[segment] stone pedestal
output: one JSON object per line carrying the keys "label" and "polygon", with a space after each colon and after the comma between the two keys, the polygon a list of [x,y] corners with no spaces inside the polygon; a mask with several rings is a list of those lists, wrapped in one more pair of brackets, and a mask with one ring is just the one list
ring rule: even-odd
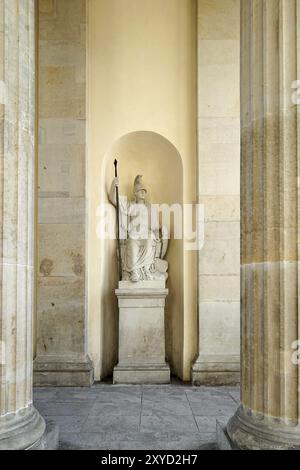
{"label": "stone pedestal", "polygon": [[299,213],[299,112],[293,94],[292,84],[299,75],[300,53],[299,44],[299,1],[293,0],[242,0],[241,21],[242,34],[241,51],[242,69],[241,85],[242,150],[241,157],[241,265],[241,340],[241,405],[226,427],[233,448],[248,449],[287,449],[300,447],[300,419],[299,356],[297,352],[299,336]]}
{"label": "stone pedestal", "polygon": [[137,384],[141,383],[156,384],[170,383],[170,369],[165,358],[165,301],[168,291],[165,287],[165,281],[142,281],[137,283],[133,283],[128,281],[121,281],[116,292],[118,298],[119,312],[119,364],[114,368],[113,379],[115,384]]}

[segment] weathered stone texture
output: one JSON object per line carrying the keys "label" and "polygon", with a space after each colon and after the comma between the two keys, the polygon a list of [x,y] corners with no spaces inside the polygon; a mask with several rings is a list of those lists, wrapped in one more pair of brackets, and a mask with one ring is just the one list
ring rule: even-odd
{"label": "weathered stone texture", "polygon": [[33,302],[34,225],[35,144],[35,5],[33,0],[1,0],[0,5],[0,83],[1,90],[0,109],[0,223],[1,230],[0,249],[0,300],[0,449],[25,449],[39,441],[45,430],[45,422],[32,405],[32,324]]}
{"label": "weathered stone texture", "polygon": [[[39,0],[39,171],[38,192],[39,196],[38,231],[38,252],[37,269],[38,273],[37,306],[37,357],[35,361],[35,382],[44,385],[87,385],[90,381],[91,371],[87,370],[88,379],[82,381],[82,374],[78,374],[77,360],[81,364],[85,362],[90,366],[86,351],[85,270],[85,222],[86,212],[85,193],[86,139],[86,41],[85,36],[86,0]],[[74,380],[69,379],[74,366]],[[41,373],[45,367],[45,376]],[[67,378],[63,366],[64,361]]]}
{"label": "weathered stone texture", "polygon": [[299,111],[292,99],[292,84],[299,75],[299,24],[300,4],[298,0],[269,1],[257,0],[242,0],[242,42],[241,46],[242,122],[241,206],[242,230],[241,258],[242,262],[242,368],[241,407],[228,425],[228,435],[239,448],[258,449],[284,449],[300,447],[300,413],[299,364],[293,360],[293,343],[299,339],[299,228],[298,224],[299,190],[298,176],[299,162]]}
{"label": "weathered stone texture", "polygon": [[168,294],[168,289],[165,288],[165,281],[140,281],[136,283],[129,281],[119,281],[119,287],[116,291],[116,295],[118,299],[119,313],[119,360],[117,365],[114,369],[113,378],[115,384],[137,384],[147,383],[149,384],[170,383],[170,366],[166,363],[165,330],[165,300]]}

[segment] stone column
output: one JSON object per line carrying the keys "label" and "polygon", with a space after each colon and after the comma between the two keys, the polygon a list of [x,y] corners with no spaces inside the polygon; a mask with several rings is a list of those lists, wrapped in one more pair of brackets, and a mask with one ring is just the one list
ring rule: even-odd
{"label": "stone column", "polygon": [[34,216],[34,179],[35,161],[34,140],[35,116],[35,0],[0,0],[0,217],[1,221],[0,244],[1,255],[0,284],[0,410],[0,449],[25,449],[34,447],[45,431],[45,422],[32,405],[32,342],[33,268]]}
{"label": "stone column", "polygon": [[242,34],[241,54],[242,120],[241,214],[242,236],[241,274],[242,278],[242,314],[241,327],[242,345],[241,406],[228,424],[227,431],[234,444],[243,449],[282,449],[300,447],[300,410],[299,365],[295,348],[300,337],[299,324],[299,270],[298,266],[299,250],[299,109],[293,101],[292,83],[299,77],[300,0],[242,0],[241,20]]}

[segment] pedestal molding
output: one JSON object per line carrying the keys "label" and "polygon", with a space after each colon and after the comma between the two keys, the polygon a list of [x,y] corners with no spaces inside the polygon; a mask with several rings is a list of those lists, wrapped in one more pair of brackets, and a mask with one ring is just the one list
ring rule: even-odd
{"label": "pedestal molding", "polygon": [[117,294],[118,299],[126,298],[143,298],[150,293],[151,293],[151,297],[158,298],[166,298],[169,292],[168,289],[155,289],[151,288],[147,289],[140,289],[138,288],[137,290],[129,289],[116,289],[115,293]]}
{"label": "pedestal molding", "polygon": [[93,364],[89,356],[82,358],[54,357],[48,356],[44,357],[39,355],[34,361],[33,366],[34,376],[34,386],[72,386],[91,387],[94,381],[94,371]]}

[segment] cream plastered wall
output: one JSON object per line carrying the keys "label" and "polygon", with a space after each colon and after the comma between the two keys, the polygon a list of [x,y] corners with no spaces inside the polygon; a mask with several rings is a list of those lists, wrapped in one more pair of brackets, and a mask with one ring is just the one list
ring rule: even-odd
{"label": "cream plastered wall", "polygon": [[[99,220],[96,215],[99,203],[107,201],[106,191],[110,175],[106,171],[106,163],[114,144],[124,135],[138,131],[149,131],[161,135],[176,148],[182,160],[182,187],[183,201],[187,203],[196,202],[197,192],[196,151],[197,147],[196,44],[196,0],[88,0],[88,158],[87,179],[88,215],[88,283],[89,351],[94,363],[96,381],[111,373],[116,360],[117,346],[114,289],[116,285],[116,264],[108,264],[105,254],[105,243],[98,239],[96,231]],[[172,361],[173,371],[184,380],[189,380],[191,365],[197,352],[197,253],[184,251],[182,265],[182,311],[174,331],[180,331],[179,345],[174,346]],[[159,164],[156,172],[166,185],[178,185],[171,168],[161,177]],[[156,175],[145,175],[145,181],[149,181],[149,192]],[[109,294],[108,304],[103,308],[102,299],[105,294]],[[126,185],[131,184],[132,173],[128,170]],[[162,187],[161,194],[162,200],[166,190]],[[155,192],[159,187],[155,183]]]}
{"label": "cream plastered wall", "polygon": [[199,357],[194,367],[194,381],[199,383],[212,382],[229,382],[238,380],[239,361],[240,285],[240,167],[240,91],[239,81],[240,59],[240,0],[198,0],[198,121],[199,197],[205,211],[205,242],[199,258]]}

